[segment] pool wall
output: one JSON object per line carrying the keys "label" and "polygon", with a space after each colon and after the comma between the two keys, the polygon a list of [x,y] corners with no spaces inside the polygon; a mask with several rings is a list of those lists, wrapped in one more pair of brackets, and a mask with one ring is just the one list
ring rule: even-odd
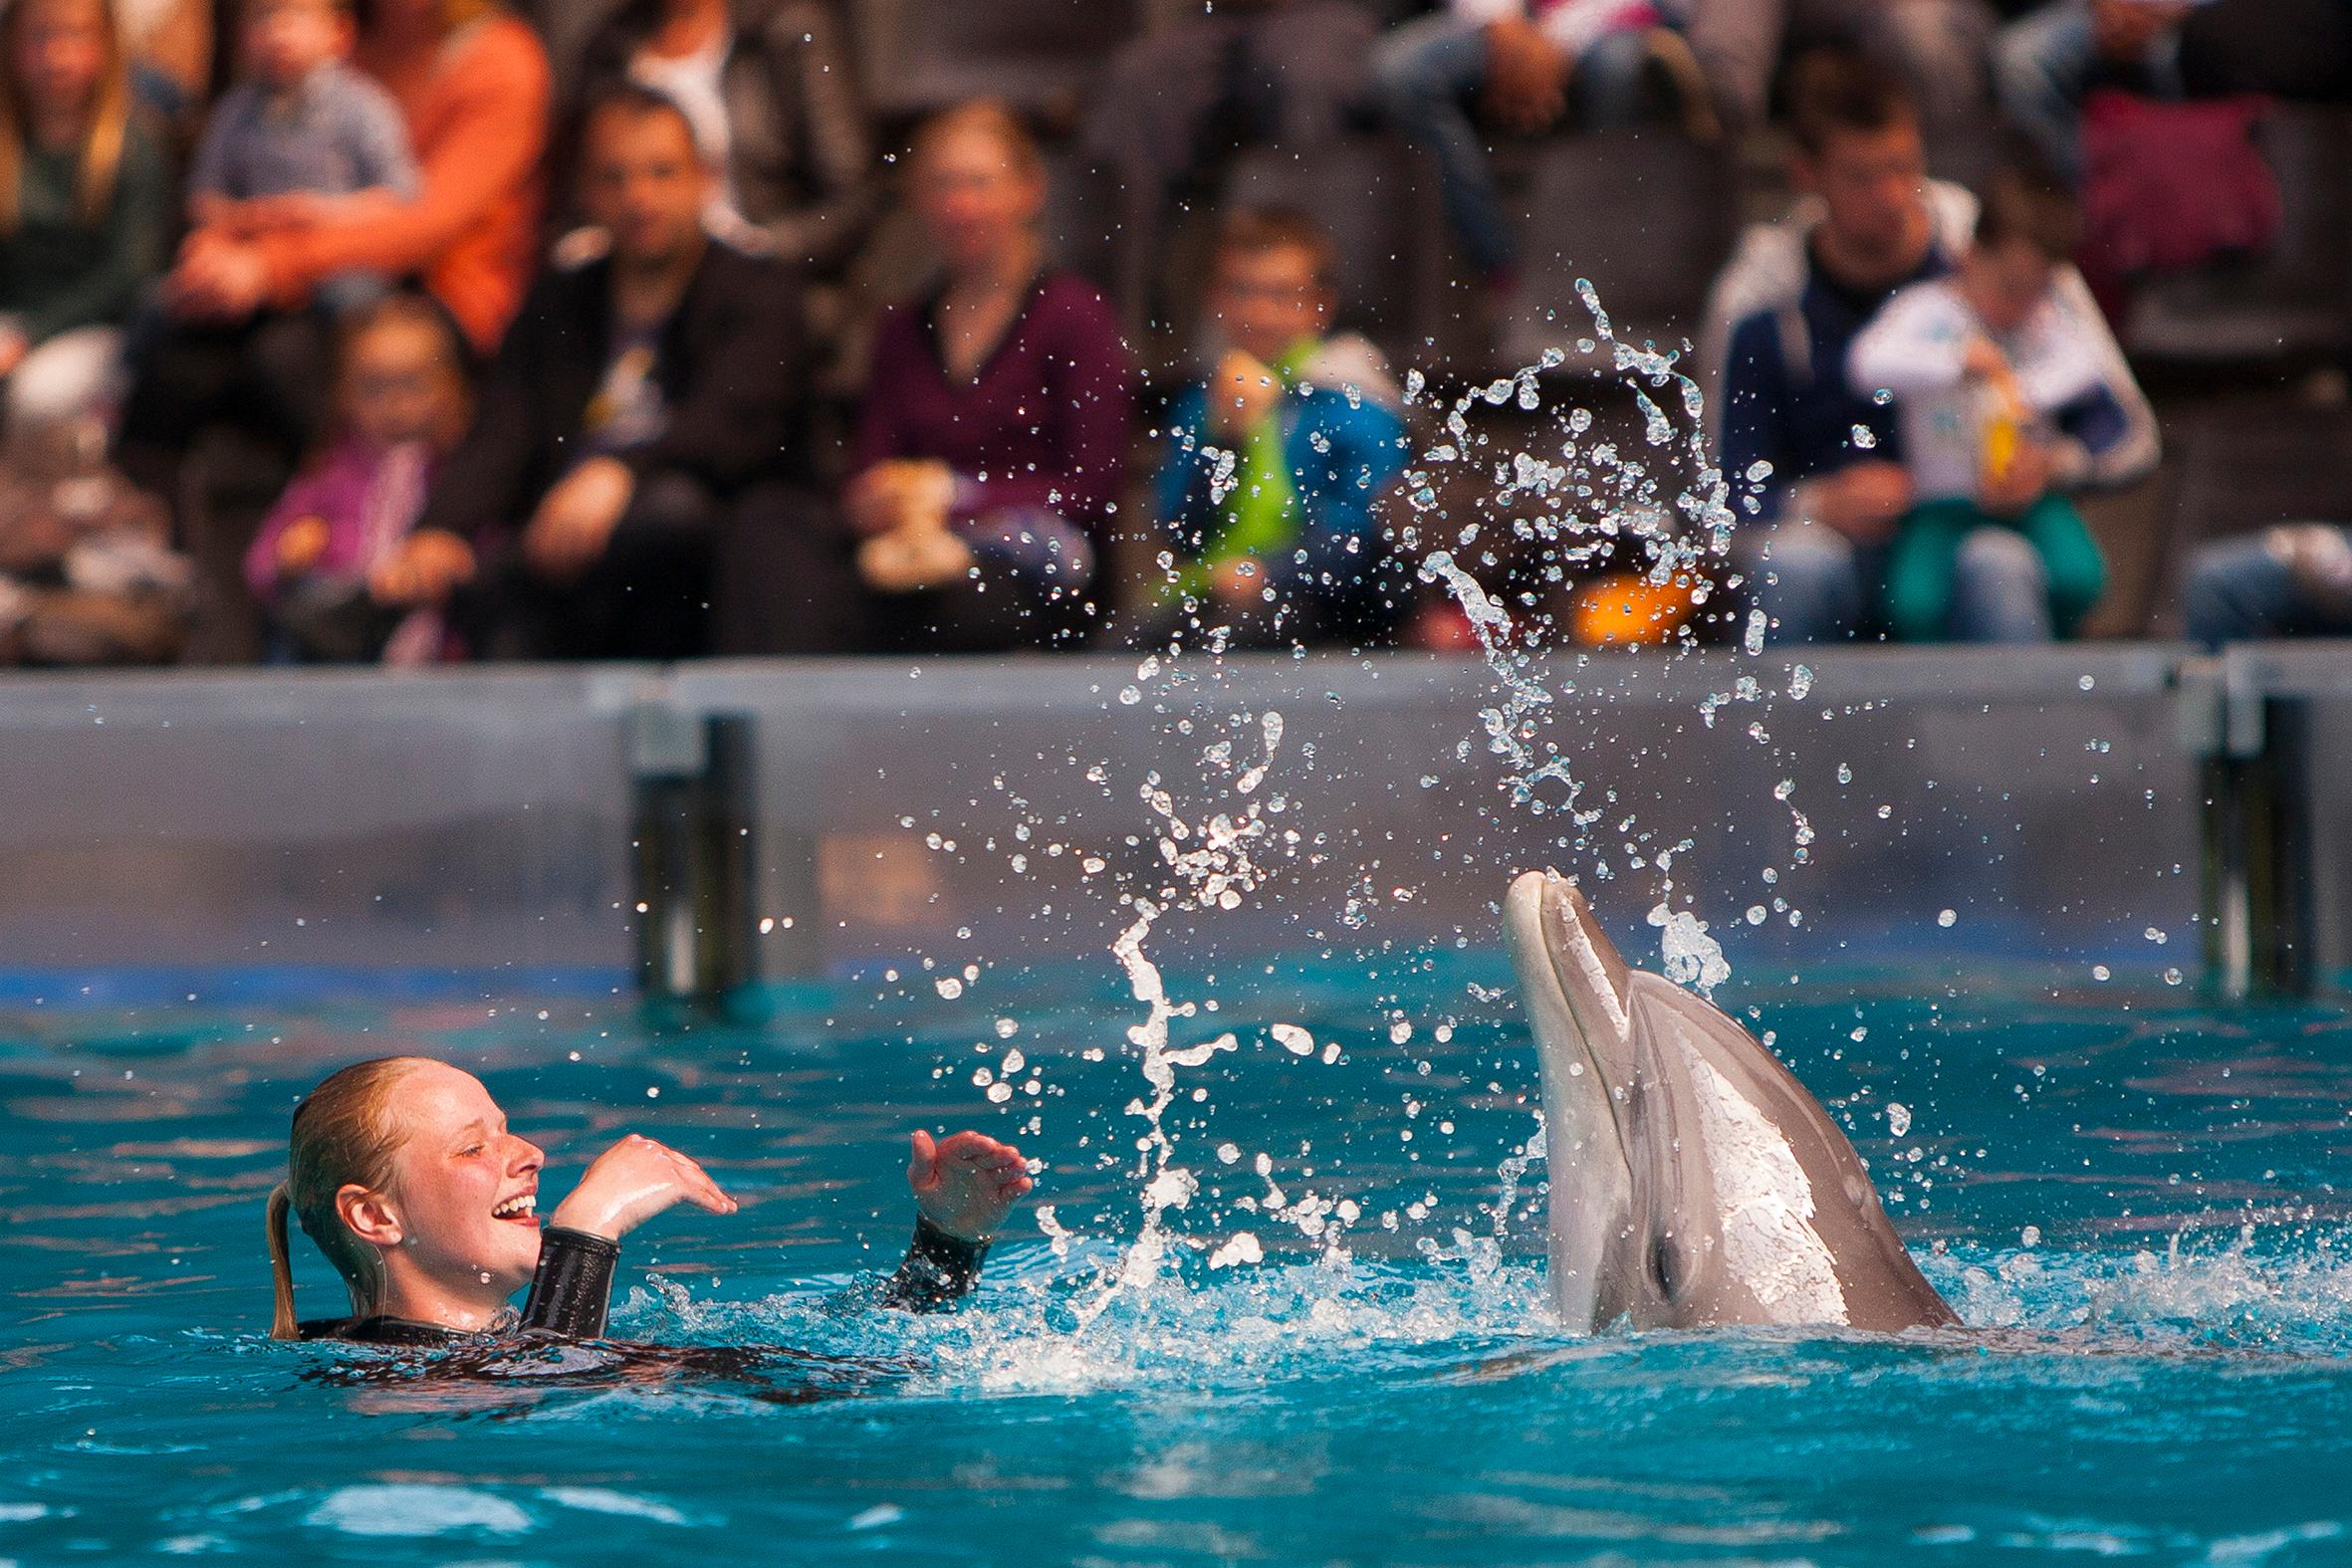
{"label": "pool wall", "polygon": [[[1535,732],[1566,751],[1593,819],[1578,850],[1567,814],[1512,804],[1481,719],[1502,689],[1482,662],[1414,656],[1231,659],[1139,674],[1134,658],[506,669],[411,676],[327,672],[12,677],[0,692],[0,964],[15,984],[72,993],[93,976],[301,979],[358,973],[622,983],[636,963],[632,817],[648,717],[743,716],[756,760],[748,826],[761,970],[774,978],[900,957],[1095,953],[1128,918],[1116,888],[1156,886],[1160,826],[1141,793],[1155,778],[1191,821],[1250,804],[1201,755],[1221,738],[1252,761],[1268,710],[1285,715],[1283,743],[1259,798],[1297,843],[1258,857],[1270,877],[1237,911],[1166,919],[1158,939],[1211,958],[1283,948],[1489,939],[1505,872],[1546,862],[1582,872],[1636,950],[1656,951],[1641,919],[1660,900],[1656,850],[1691,841],[1671,863],[1676,900],[1712,923],[1735,963],[1918,955],[2197,967],[2202,744],[2176,683],[2186,650],[2162,645],[2089,645],[2040,650],[1841,650],[1801,657],[1556,658],[1527,668],[1550,698],[1529,708]],[[2313,730],[2314,798],[2331,799],[2324,760],[2352,754],[2352,705],[2336,701]],[[2269,673],[2324,693],[2352,683],[2346,657],[2285,650]],[[2321,809],[2312,834],[2327,866],[2352,853],[2352,818]],[[2324,935],[2350,917],[2340,878],[2320,877],[2313,904]],[[1813,838],[1796,865],[1797,811]]]}

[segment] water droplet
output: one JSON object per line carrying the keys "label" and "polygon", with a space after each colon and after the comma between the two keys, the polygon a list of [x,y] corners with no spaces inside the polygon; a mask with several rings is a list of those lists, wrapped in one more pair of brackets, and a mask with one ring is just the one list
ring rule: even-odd
{"label": "water droplet", "polygon": [[2092,691],[2095,687],[2095,678],[2087,673],[2079,677],[2077,684],[2079,689],[2085,692]]}
{"label": "water droplet", "polygon": [[940,997],[947,1000],[954,1000],[962,995],[964,988],[963,982],[955,977],[949,976],[938,979],[935,983],[935,989]]}
{"label": "water droplet", "polygon": [[1939,911],[1938,920],[1939,927],[1950,928],[1956,924],[1957,912],[1949,907]]}
{"label": "water droplet", "polygon": [[1315,1043],[1309,1031],[1295,1024],[1282,1023],[1272,1025],[1269,1032],[1276,1041],[1294,1054],[1305,1056],[1314,1053]]}
{"label": "water droplet", "polygon": [[2182,971],[2177,968],[2167,968],[2163,973],[2163,980],[2166,985],[2176,987],[2182,984],[2185,978]]}
{"label": "water droplet", "polygon": [[1875,433],[1866,425],[1857,423],[1851,427],[1850,435],[1851,443],[1855,448],[1866,450],[1875,448],[1877,441]]}

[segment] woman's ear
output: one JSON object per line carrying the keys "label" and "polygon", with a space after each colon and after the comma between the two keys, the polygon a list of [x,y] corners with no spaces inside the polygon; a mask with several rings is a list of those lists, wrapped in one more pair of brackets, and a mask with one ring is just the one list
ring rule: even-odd
{"label": "woman's ear", "polygon": [[336,1211],[346,1227],[362,1241],[380,1248],[397,1247],[405,1238],[403,1225],[385,1195],[356,1184],[346,1184],[337,1192]]}

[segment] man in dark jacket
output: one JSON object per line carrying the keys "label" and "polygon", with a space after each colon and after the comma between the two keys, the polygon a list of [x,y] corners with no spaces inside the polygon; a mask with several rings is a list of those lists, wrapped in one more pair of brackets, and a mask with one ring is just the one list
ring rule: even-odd
{"label": "man in dark jacket", "polygon": [[541,276],[503,346],[471,432],[438,478],[408,554],[422,563],[461,560],[451,539],[466,543],[476,565],[454,617],[478,652],[492,657],[678,658],[712,651],[714,602],[752,584],[718,565],[743,552],[774,561],[778,539],[806,537],[820,551],[818,517],[791,486],[803,464],[800,385],[805,373],[797,298],[789,272],[707,238],[702,219],[711,184],[687,119],[671,102],[640,88],[607,92],[583,120],[586,200],[610,243],[605,256]]}

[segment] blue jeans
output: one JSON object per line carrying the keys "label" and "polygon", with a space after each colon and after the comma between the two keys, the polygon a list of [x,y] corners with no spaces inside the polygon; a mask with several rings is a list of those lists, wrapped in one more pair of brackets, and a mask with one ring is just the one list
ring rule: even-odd
{"label": "blue jeans", "polygon": [[[1767,615],[1766,642],[1776,645],[1852,640],[1881,619],[1886,548],[1858,546],[1829,528],[1812,523],[1775,527],[1767,536],[1764,555],[1750,564],[1753,601]],[[1952,641],[2034,644],[2054,639],[2046,573],[2034,548],[2013,530],[1996,526],[1976,530],[1963,542],[1954,566],[1949,626]]]}
{"label": "blue jeans", "polygon": [[[1372,64],[1373,95],[1387,120],[1408,142],[1431,153],[1436,160],[1445,212],[1477,270],[1490,276],[1510,271],[1517,258],[1517,238],[1503,206],[1474,111],[1488,76],[1488,47],[1484,27],[1440,13],[1399,26],[1376,50]],[[1584,128],[1605,128],[1635,122],[1642,112],[1642,73],[1648,59],[1647,41],[1639,31],[1607,34],[1591,46],[1576,64],[1575,95]]]}
{"label": "blue jeans", "polygon": [[1993,46],[1992,73],[1995,97],[2004,116],[2043,153],[2054,172],[2073,184],[2083,175],[2078,113],[2087,92],[2098,86],[2123,87],[2165,100],[2184,96],[2177,29],[2158,38],[2143,61],[2122,64],[2102,57],[2096,45],[2090,0],[2053,0],[2000,29]]}
{"label": "blue jeans", "polygon": [[2322,531],[2323,525],[2299,525],[2201,548],[2192,559],[2183,594],[2186,629],[2191,638],[2210,647],[2234,641],[2299,636],[2339,636],[2352,634],[2352,605],[2338,593],[2331,602],[2300,578],[2287,557],[2274,547],[2280,536],[2304,530]]}

